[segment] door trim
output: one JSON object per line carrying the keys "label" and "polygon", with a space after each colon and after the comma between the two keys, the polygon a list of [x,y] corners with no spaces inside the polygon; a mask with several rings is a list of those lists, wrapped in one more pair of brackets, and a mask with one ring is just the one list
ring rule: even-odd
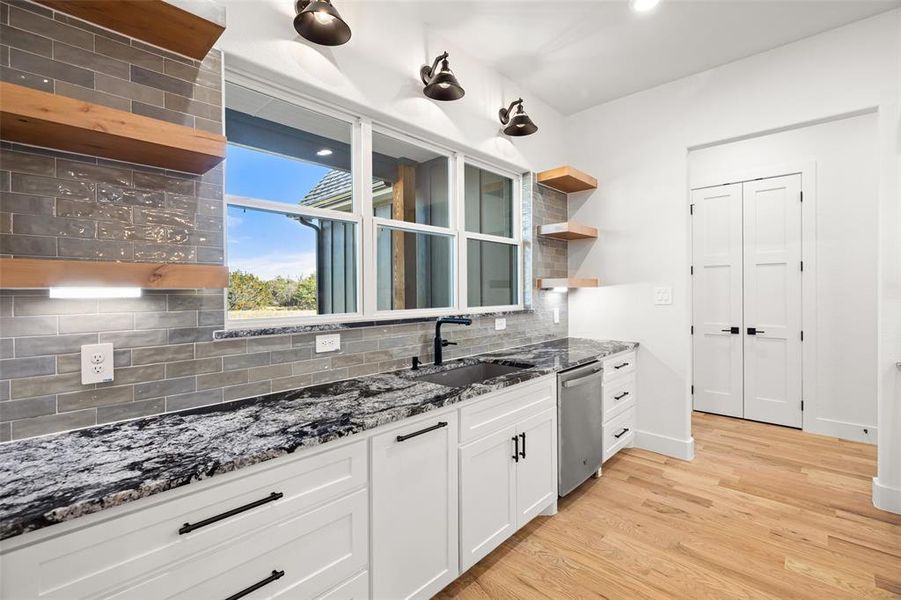
{"label": "door trim", "polygon": [[[693,190],[766,178],[772,178],[795,174],[801,174],[801,191],[803,198],[801,209],[802,231],[802,243],[801,254],[804,267],[801,284],[802,304],[801,320],[804,339],[801,346],[802,364],[802,399],[804,406],[802,413],[802,431],[830,434],[831,429],[823,429],[826,425],[817,418],[816,377],[817,310],[816,297],[816,238],[817,165],[815,158],[809,157],[790,162],[755,166],[738,171],[725,171],[699,175],[689,175],[689,188],[686,201],[691,204]],[[692,274],[686,273],[690,307],[690,322],[694,304]],[[690,259],[694,242],[693,237],[692,218],[690,214],[687,221]],[[694,374],[693,355],[694,337],[690,336],[692,350],[689,354],[689,373]],[[690,396],[692,406],[694,396]]]}

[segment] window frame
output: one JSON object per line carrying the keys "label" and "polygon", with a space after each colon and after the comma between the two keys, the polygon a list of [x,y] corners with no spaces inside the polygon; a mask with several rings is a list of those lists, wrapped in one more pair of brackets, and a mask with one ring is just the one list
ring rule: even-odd
{"label": "window frame", "polygon": [[[524,277],[524,232],[522,228],[523,178],[521,174],[469,155],[464,152],[414,136],[401,129],[374,122],[366,116],[326,107],[314,99],[280,92],[273,86],[246,82],[243,77],[226,78],[227,82],[266,96],[290,103],[302,109],[347,123],[352,128],[351,147],[352,210],[348,212],[299,205],[223,193],[223,212],[224,264],[228,269],[228,206],[344,222],[355,223],[356,285],[356,312],[269,318],[229,319],[228,295],[224,293],[225,330],[248,329],[423,318],[463,314],[481,314],[524,310],[527,282]],[[384,135],[446,157],[448,161],[448,228],[375,216],[373,211],[372,176],[373,133]],[[452,307],[379,310],[377,306],[377,233],[379,227],[449,237],[452,245]],[[517,248],[517,303],[508,305],[467,306],[467,244],[470,239],[512,245]],[[465,231],[465,168],[467,164],[510,179],[513,183],[512,205],[513,237],[506,237]]]}

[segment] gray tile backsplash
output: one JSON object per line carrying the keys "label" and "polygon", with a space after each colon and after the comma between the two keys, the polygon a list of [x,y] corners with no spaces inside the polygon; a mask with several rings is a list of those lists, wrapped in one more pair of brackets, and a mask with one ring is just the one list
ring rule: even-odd
{"label": "gray tile backsplash", "polygon": [[[213,341],[213,332],[224,327],[224,290],[147,290],[137,299],[71,300],[50,299],[46,290],[0,290],[0,442],[248,397],[405,367],[413,356],[430,359],[433,322],[414,322],[341,330],[341,351],[316,355],[312,333]],[[161,262],[175,261],[223,264],[223,171],[221,166],[201,176],[0,142],[0,254],[24,257]],[[155,49],[31,3],[0,1],[0,79],[212,131],[221,131],[221,56],[215,50],[201,63]],[[494,331],[494,317],[476,317],[472,326],[447,329],[447,336],[460,344],[445,352],[451,358],[565,336],[568,332],[565,295],[528,289],[527,298],[534,311],[507,315],[507,330]],[[531,289],[536,276],[566,276],[566,242],[532,238],[537,225],[566,220],[566,196],[535,185],[530,175],[524,179],[527,280]],[[109,384],[81,385],[78,354],[82,344],[109,342],[115,344],[115,381]],[[552,308],[560,308],[560,323],[553,323]]]}

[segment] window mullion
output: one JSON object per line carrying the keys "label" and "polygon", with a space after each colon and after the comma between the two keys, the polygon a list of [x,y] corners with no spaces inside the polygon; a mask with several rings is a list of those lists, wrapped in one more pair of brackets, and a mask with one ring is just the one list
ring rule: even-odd
{"label": "window mullion", "polygon": [[360,213],[362,217],[362,271],[361,275],[362,283],[362,311],[364,315],[375,315],[377,307],[376,266],[377,239],[373,216],[372,178],[372,124],[370,120],[362,118],[355,129],[356,138],[355,169],[353,180],[355,194],[360,200]]}

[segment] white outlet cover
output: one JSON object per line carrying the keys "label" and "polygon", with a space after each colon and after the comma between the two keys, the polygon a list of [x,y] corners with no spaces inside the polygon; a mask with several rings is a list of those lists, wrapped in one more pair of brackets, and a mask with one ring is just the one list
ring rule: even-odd
{"label": "white outlet cover", "polygon": [[82,384],[86,384],[112,382],[114,379],[114,349],[112,343],[83,345],[81,348],[81,374]]}
{"label": "white outlet cover", "polygon": [[553,321],[556,325],[560,320],[559,309],[558,307],[554,307],[553,310]]}
{"label": "white outlet cover", "polygon": [[496,318],[495,321],[495,330],[498,331],[505,330],[506,328],[506,319],[504,318]]}
{"label": "white outlet cover", "polygon": [[328,334],[326,335],[322,335],[316,336],[316,343],[315,347],[316,353],[332,352],[340,350],[340,334]]}
{"label": "white outlet cover", "polygon": [[672,287],[654,287],[654,305],[671,305],[673,302]]}

